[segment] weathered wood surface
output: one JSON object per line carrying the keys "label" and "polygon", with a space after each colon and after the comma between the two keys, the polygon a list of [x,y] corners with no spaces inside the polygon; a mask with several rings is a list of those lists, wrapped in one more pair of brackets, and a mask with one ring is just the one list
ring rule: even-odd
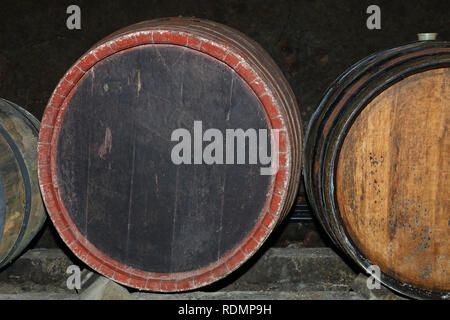
{"label": "weathered wood surface", "polygon": [[5,100],[0,99],[0,268],[19,255],[39,230],[46,217],[40,193],[37,174],[37,163],[36,159],[37,139],[39,123],[23,109]]}
{"label": "weathered wood surface", "polygon": [[385,272],[401,280],[426,289],[446,291],[450,290],[450,135],[449,131],[450,117],[450,69],[446,68],[420,73],[409,77],[391,87],[375,98],[359,115],[345,139],[340,155],[336,174],[337,198],[343,223],[348,231],[351,238],[362,252]]}
{"label": "weathered wood surface", "polygon": [[304,153],[305,161],[304,170],[305,184],[309,199],[318,219],[334,243],[344,252],[368,272],[372,272],[373,265],[380,267],[380,279],[386,286],[414,298],[448,299],[450,286],[449,243],[449,184],[448,173],[450,146],[448,130],[450,97],[449,88],[450,42],[422,41],[378,52],[358,62],[344,73],[330,86],[313,117],[308,129]]}
{"label": "weathered wood surface", "polygon": [[86,74],[68,104],[58,142],[57,166],[61,196],[75,224],[85,237],[105,254],[124,264],[137,269],[160,273],[187,272],[208,266],[245,239],[256,223],[265,204],[272,177],[260,175],[259,164],[224,164],[220,165],[194,164],[194,154],[191,155],[191,164],[173,164],[171,157],[172,149],[179,143],[171,140],[172,132],[179,128],[187,129],[194,140],[193,121],[202,121],[203,131],[214,127],[225,133],[225,129],[267,129],[264,113],[257,98],[242,80],[230,68],[204,54],[180,47],[167,45],[150,45],[107,58]]}

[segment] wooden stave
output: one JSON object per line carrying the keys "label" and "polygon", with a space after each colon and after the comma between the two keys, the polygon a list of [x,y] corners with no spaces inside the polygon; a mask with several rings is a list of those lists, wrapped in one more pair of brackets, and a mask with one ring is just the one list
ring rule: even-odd
{"label": "wooden stave", "polygon": [[[311,204],[320,223],[337,247],[348,255],[361,267],[366,270],[373,264],[357,249],[347,235],[341,220],[337,203],[335,187],[335,171],[340,148],[349,129],[359,113],[373,98],[386,89],[409,75],[432,69],[436,69],[450,66],[450,43],[446,42],[430,41],[428,42],[417,42],[376,53],[360,61],[338,78],[327,91],[318,109],[314,114],[307,131],[304,155],[304,176],[307,193]],[[399,281],[393,277],[381,272],[381,282],[392,289],[410,297],[422,299],[449,299],[448,292],[427,290]],[[373,90],[371,100],[362,93],[357,93],[347,101],[340,112],[331,117],[330,113],[339,101],[345,91],[352,87],[352,83],[362,77],[365,73],[370,75],[360,90],[367,90],[371,85]],[[397,59],[412,54],[413,57],[392,66],[391,74],[398,76],[389,82],[382,82],[389,80],[384,69],[380,69],[380,65],[391,62]],[[334,121],[326,134],[322,133],[324,123],[330,120]],[[425,54],[415,56],[413,55],[428,49]],[[314,165],[320,167],[319,172],[315,172]],[[359,110],[353,111],[356,104]]]}
{"label": "wooden stave", "polygon": [[[34,237],[38,233],[46,219],[46,215],[39,189],[39,185],[37,177],[36,152],[36,146],[39,127],[39,121],[27,111],[16,104],[0,98],[0,103],[2,110],[8,112],[11,117],[2,117],[0,123],[3,135],[2,138],[5,138],[5,131],[7,132],[10,148],[15,149],[12,153],[15,157],[14,161],[18,164],[18,177],[20,176],[21,183],[25,188],[24,200],[25,204],[20,225],[16,224],[14,228],[17,234],[13,233],[8,236],[15,238],[13,245],[6,252],[4,251],[0,259],[0,268],[4,267],[13,261],[16,257],[20,255]],[[30,143],[24,146],[18,139],[24,139]],[[5,127],[11,127],[14,131],[8,131]],[[15,127],[14,122],[24,127]],[[0,234],[0,242],[2,237],[7,235],[4,234]],[[27,127],[26,132],[19,130]],[[7,208],[6,212],[11,211],[11,208]],[[4,191],[8,194],[8,189]]]}

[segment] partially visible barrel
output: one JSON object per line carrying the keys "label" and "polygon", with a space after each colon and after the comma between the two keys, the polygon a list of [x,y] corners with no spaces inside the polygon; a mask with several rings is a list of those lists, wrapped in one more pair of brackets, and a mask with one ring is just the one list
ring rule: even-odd
{"label": "partially visible barrel", "polygon": [[381,282],[398,292],[417,298],[449,299],[450,285],[450,136],[449,132],[450,116],[450,42],[421,41],[374,54],[356,64],[334,82],[326,93],[310,123],[307,134],[304,157],[305,180],[309,199],[320,222],[338,247],[344,251],[370,273],[379,268]]}
{"label": "partially visible barrel", "polygon": [[[154,291],[181,291],[201,287],[225,277],[251,257],[289,211],[296,196],[300,178],[302,145],[300,116],[295,97],[280,70],[260,46],[239,32],[214,22],[190,18],[172,18],[148,21],[120,30],[98,43],[75,63],[60,81],[45,110],[39,140],[39,176],[44,199],[50,216],[61,237],[76,255],[94,269],[117,282],[136,288]],[[237,157],[241,144],[232,134],[240,130],[245,146],[245,155]],[[272,172],[266,170],[271,166],[260,158],[267,154],[275,166]]]}
{"label": "partially visible barrel", "polygon": [[39,127],[39,121],[22,108],[6,100],[0,98],[0,268],[5,266],[21,253],[40,229],[45,220],[46,215],[39,188],[37,173],[37,143]]}

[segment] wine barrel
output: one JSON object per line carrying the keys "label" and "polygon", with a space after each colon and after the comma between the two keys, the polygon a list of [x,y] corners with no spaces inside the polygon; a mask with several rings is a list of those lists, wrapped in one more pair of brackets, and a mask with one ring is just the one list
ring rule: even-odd
{"label": "wine barrel", "polygon": [[40,229],[45,221],[46,215],[39,188],[37,172],[37,143],[39,127],[39,121],[25,110],[18,106],[6,100],[0,98],[0,268],[4,267],[22,252]]}
{"label": "wine barrel", "polygon": [[429,41],[420,41],[374,54],[357,63],[341,76],[330,86],[313,117],[307,131],[304,155],[304,173],[309,199],[319,220],[335,244],[339,247],[368,272],[380,270],[379,280],[387,286],[410,297],[440,299],[449,297],[450,281],[450,207],[449,161],[450,149],[449,123],[450,119],[450,46],[449,42]]}
{"label": "wine barrel", "polygon": [[[295,97],[281,72],[265,51],[256,43],[237,31],[213,22],[191,18],[170,18],[143,22],[121,30],[100,41],[74,64],[60,81],[46,107],[39,138],[39,176],[44,200],[53,223],[64,241],[79,258],[95,270],[121,284],[150,291],[183,291],[207,285],[226,276],[252,256],[290,209],[295,198],[300,178],[302,151],[301,122]],[[264,150],[265,142],[275,168],[268,174],[261,171],[263,161],[255,161],[254,156]],[[248,134],[241,142],[228,136],[228,132],[236,133],[239,129]],[[247,151],[241,158],[237,158],[243,140]],[[250,147],[251,141],[257,136],[258,143]]]}

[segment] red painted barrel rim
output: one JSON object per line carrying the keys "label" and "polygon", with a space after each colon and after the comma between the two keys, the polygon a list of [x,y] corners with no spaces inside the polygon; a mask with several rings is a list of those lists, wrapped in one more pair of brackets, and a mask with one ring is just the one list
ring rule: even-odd
{"label": "red painted barrel rim", "polygon": [[[49,100],[42,119],[38,145],[38,171],[41,191],[50,217],[63,240],[75,254],[79,258],[93,269],[119,283],[144,290],[169,292],[194,289],[211,283],[224,277],[242,264],[255,253],[272,231],[280,217],[286,194],[291,166],[290,143],[282,113],[277,107],[273,93],[264,84],[264,78],[248,64],[244,55],[232,47],[211,39],[204,35],[198,35],[190,31],[176,31],[163,27],[153,27],[146,30],[132,31],[101,43],[81,57],[68,71],[61,80]],[[272,193],[267,199],[264,209],[255,226],[242,242],[216,262],[204,268],[190,272],[172,273],[166,274],[140,271],[119,263],[102,253],[81,234],[70,217],[61,198],[56,170],[56,154],[58,137],[65,111],[78,83],[86,72],[98,62],[118,52],[139,46],[152,44],[169,44],[187,47],[207,54],[223,62],[235,70],[252,89],[263,105],[266,113],[266,120],[271,128],[280,130],[279,149],[279,170],[272,179],[271,187]]]}

